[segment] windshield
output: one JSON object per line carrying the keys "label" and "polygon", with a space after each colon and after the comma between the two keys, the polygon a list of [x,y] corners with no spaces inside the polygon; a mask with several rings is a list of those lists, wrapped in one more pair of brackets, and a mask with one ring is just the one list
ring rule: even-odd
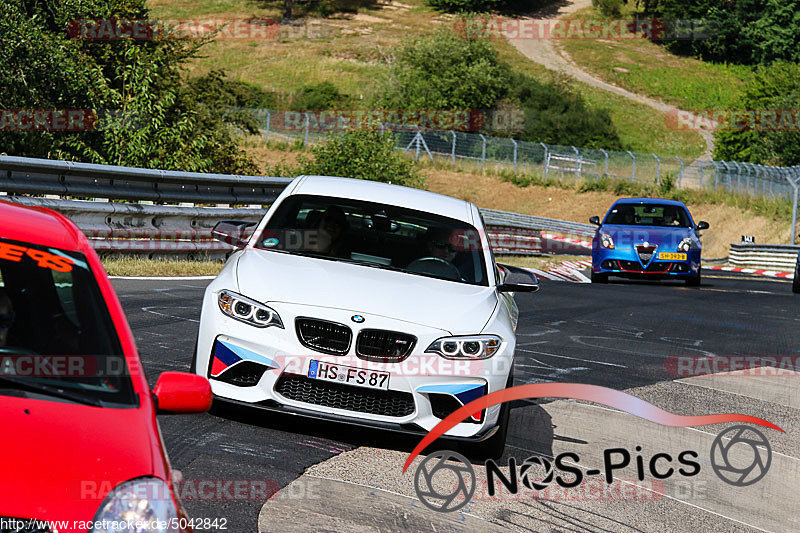
{"label": "windshield", "polygon": [[79,253],[0,239],[0,380],[0,394],[19,394],[13,383],[20,384],[26,392],[45,391],[70,391],[66,397],[86,397],[97,403],[133,404],[135,399],[124,356],[109,314],[85,257]]}
{"label": "windshield", "polygon": [[646,226],[681,227],[692,227],[691,220],[687,212],[682,206],[653,203],[630,204],[624,203],[614,206],[605,219],[604,224]]}
{"label": "windshield", "polygon": [[473,226],[457,220],[420,211],[382,204],[340,198],[306,195],[296,195],[285,199],[270,219],[256,246],[262,249],[355,263],[469,284],[488,285],[482,247],[478,232]]}

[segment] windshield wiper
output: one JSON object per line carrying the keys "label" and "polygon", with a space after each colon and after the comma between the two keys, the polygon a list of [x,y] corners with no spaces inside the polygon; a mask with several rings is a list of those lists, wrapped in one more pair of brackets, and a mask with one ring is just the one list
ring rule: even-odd
{"label": "windshield wiper", "polygon": [[88,405],[99,407],[103,406],[102,401],[96,398],[65,391],[59,388],[23,379],[17,379],[8,376],[0,375],[0,385],[10,385],[18,389],[30,391],[53,397],[69,400],[73,402]]}

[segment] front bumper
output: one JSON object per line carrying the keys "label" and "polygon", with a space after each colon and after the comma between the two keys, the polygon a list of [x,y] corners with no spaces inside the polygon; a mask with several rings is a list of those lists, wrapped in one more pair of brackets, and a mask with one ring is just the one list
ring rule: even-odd
{"label": "front bumper", "polygon": [[649,262],[643,263],[635,250],[612,249],[612,250],[593,251],[592,258],[592,271],[596,274],[604,274],[628,278],[645,279],[682,279],[698,276],[700,269],[700,251],[688,251],[686,260],[660,260],[656,254]]}
{"label": "front bumper", "polygon": [[[450,334],[446,331],[376,316],[369,316],[369,328],[410,333],[418,339],[410,357],[399,363],[367,361],[356,356],[353,345],[345,355],[330,355],[313,351],[299,342],[294,326],[296,317],[311,317],[347,325],[356,337],[361,326],[349,321],[358,311],[275,303],[268,304],[280,314],[286,329],[272,327],[261,329],[230,319],[218,310],[215,293],[208,291],[204,303],[198,340],[197,373],[209,378],[215,397],[226,402],[294,415],[421,435],[435,427],[447,414],[476,397],[505,388],[513,357],[514,341],[506,334],[501,334],[504,340],[499,350],[492,358],[481,361],[452,361],[423,351],[436,339]],[[317,380],[307,377],[313,360],[373,371],[390,373],[387,391]],[[470,418],[448,431],[445,437],[475,441],[489,438],[496,429],[500,406],[492,406],[475,419]],[[287,381],[303,389],[299,392],[286,386]]]}

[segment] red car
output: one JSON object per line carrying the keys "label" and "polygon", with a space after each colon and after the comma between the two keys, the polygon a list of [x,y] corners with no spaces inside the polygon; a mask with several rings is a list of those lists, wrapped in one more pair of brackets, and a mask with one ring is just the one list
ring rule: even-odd
{"label": "red car", "polygon": [[[0,418],[4,432],[0,444],[0,531],[189,531],[188,520],[172,488],[170,467],[155,414],[205,412],[211,405],[212,395],[208,381],[200,376],[175,372],[163,372],[152,392],[147,383],[132,334],[114,290],[95,252],[78,228],[64,216],[46,209],[25,207],[0,200]],[[120,527],[122,522],[139,527]]]}

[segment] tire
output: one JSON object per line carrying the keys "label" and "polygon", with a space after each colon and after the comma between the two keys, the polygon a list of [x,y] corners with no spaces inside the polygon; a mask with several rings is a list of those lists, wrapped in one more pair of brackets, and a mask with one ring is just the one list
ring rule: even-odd
{"label": "tire", "polygon": [[794,276],[792,284],[792,293],[800,293],[800,253],[798,256],[794,272]]}
{"label": "tire", "polygon": [[697,287],[700,286],[701,282],[701,276],[700,269],[698,269],[698,274],[695,276],[690,277],[685,280],[687,286],[693,287]]}
{"label": "tire", "polygon": [[609,278],[608,274],[596,273],[592,270],[590,276],[591,282],[594,283],[608,283],[608,278]]}
{"label": "tire", "polygon": [[[472,445],[470,450],[471,454],[482,460],[491,459],[497,460],[501,458],[504,452],[508,430],[510,417],[510,404],[506,402],[502,404],[500,413],[498,419],[498,429],[493,436],[486,440]],[[506,389],[513,387],[513,365],[506,385]]]}
{"label": "tire", "polygon": [[194,347],[192,358],[190,365],[190,373],[196,374],[197,363],[197,359],[198,341],[196,341]]}

